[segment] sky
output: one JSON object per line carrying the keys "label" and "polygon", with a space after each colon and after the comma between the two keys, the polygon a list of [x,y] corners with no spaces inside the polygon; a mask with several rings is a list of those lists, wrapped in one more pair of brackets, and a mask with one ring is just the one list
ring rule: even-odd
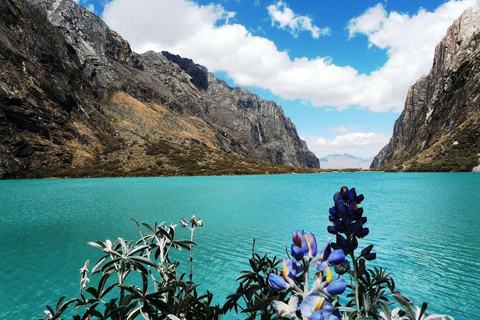
{"label": "sky", "polygon": [[76,0],[76,2],[98,15],[114,30],[127,40],[136,53],[167,50],[205,66],[219,78],[225,80],[231,86],[245,87],[265,99],[275,101],[293,121],[301,138],[305,140],[310,150],[320,158],[329,154],[346,153],[365,158],[373,157],[387,144],[392,134],[395,121],[402,111],[408,90],[423,74],[427,74],[432,66],[435,47],[445,35],[448,27],[468,8],[479,4],[479,0],[429,0],[425,1],[399,0],[203,0]]}

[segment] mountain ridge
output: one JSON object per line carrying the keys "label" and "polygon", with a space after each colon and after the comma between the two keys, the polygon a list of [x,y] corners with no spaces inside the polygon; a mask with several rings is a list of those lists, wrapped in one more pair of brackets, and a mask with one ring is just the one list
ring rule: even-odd
{"label": "mountain ridge", "polygon": [[5,0],[0,5],[0,43],[0,58],[2,62],[0,85],[0,120],[0,178],[60,176],[77,176],[213,174],[288,172],[303,168],[319,168],[319,161],[299,137],[293,124],[278,105],[260,98],[244,89],[226,87],[204,68],[181,57],[174,63],[161,53],[138,54],[132,51],[128,43],[92,13],[69,0]]}
{"label": "mountain ridge", "polygon": [[470,171],[480,163],[480,104],[478,99],[480,95],[480,5],[476,5],[463,13],[448,29],[445,36],[435,49],[434,62],[429,74],[421,77],[409,90],[403,112],[395,123],[393,135],[390,141],[374,158],[371,167],[391,171]]}
{"label": "mountain ridge", "polygon": [[341,154],[330,154],[323,157],[319,158],[321,165],[322,169],[369,169],[373,159],[373,157],[367,158],[367,159],[355,156],[347,153]]}

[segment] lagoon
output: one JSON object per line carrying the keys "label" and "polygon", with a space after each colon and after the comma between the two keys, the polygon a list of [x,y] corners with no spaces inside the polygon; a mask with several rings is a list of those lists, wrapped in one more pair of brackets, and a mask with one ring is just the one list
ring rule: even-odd
{"label": "lagoon", "polygon": [[[419,306],[424,300],[430,304],[427,311],[452,315],[457,320],[477,319],[480,312],[480,173],[401,173],[359,172],[344,173],[246,176],[76,179],[42,180],[9,180],[0,182],[0,319],[35,319],[42,316],[46,304],[54,305],[60,296],[76,297],[79,289],[79,270],[88,258],[94,262],[102,255],[99,250],[87,245],[88,241],[122,238],[137,239],[137,229],[131,218],[152,224],[157,222],[178,223],[180,218],[190,218],[193,214],[204,220],[205,226],[195,231],[194,268],[194,281],[201,284],[201,289],[213,292],[215,302],[223,304],[227,295],[235,291],[240,270],[246,270],[254,239],[257,253],[285,257],[285,247],[290,245],[292,231],[298,229],[313,232],[320,244],[330,236],[326,231],[328,224],[328,210],[333,204],[332,196],[343,185],[355,188],[366,196],[363,205],[371,234],[360,243],[360,247],[373,243],[378,256],[375,265],[387,267],[392,274],[398,289]],[[178,254],[184,271],[188,269],[188,252]],[[188,239],[189,231],[178,227],[178,237]],[[225,315],[225,319],[243,318],[233,315]]]}

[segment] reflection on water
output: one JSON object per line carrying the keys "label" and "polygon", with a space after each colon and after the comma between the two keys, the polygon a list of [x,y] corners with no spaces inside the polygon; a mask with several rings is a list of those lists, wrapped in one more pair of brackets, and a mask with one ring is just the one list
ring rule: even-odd
{"label": "reflection on water", "polygon": [[[386,266],[393,276],[399,290],[419,306],[424,300],[430,303],[428,311],[451,314],[458,320],[475,319],[480,312],[480,261],[478,207],[480,200],[480,175],[471,173],[347,173],[336,174],[218,177],[38,180],[0,181],[0,305],[0,319],[33,319],[41,316],[46,304],[54,304],[61,295],[77,296],[79,276],[78,271],[87,259],[95,260],[101,256],[99,251],[87,245],[88,241],[122,238],[133,239],[138,235],[131,216],[139,221],[177,223],[180,217],[189,218],[193,214],[204,220],[205,226],[195,231],[194,266],[194,281],[201,284],[200,289],[213,291],[215,302],[222,304],[228,294],[233,293],[240,271],[249,268],[248,261],[252,251],[252,241],[256,239],[255,249],[260,254],[284,256],[286,247],[290,245],[292,231],[298,229],[314,232],[321,246],[327,237],[328,209],[333,203],[332,196],[342,185],[353,186],[367,197],[363,204],[371,233],[359,246],[374,244],[378,257],[376,265]],[[180,259],[182,272],[188,272],[188,251],[174,254]],[[178,237],[189,238],[189,231],[178,227]]]}

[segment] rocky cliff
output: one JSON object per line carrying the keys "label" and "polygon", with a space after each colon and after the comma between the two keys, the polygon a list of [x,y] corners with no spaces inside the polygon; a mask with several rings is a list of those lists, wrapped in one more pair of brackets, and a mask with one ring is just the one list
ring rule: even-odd
{"label": "rocky cliff", "polygon": [[470,171],[479,164],[480,148],[480,4],[463,13],[448,30],[446,35],[436,47],[433,66],[429,74],[422,77],[409,89],[403,112],[394,125],[394,132],[390,141],[373,160],[371,168],[382,168],[386,170],[421,171]]}
{"label": "rocky cliff", "polygon": [[0,7],[0,178],[20,177],[205,174],[279,172],[290,172],[293,168],[284,166],[319,168],[319,161],[299,138],[294,126],[276,103],[264,100],[244,89],[229,87],[193,61],[170,54],[149,52],[140,55],[133,52],[128,43],[93,14],[70,0],[2,0]]}

